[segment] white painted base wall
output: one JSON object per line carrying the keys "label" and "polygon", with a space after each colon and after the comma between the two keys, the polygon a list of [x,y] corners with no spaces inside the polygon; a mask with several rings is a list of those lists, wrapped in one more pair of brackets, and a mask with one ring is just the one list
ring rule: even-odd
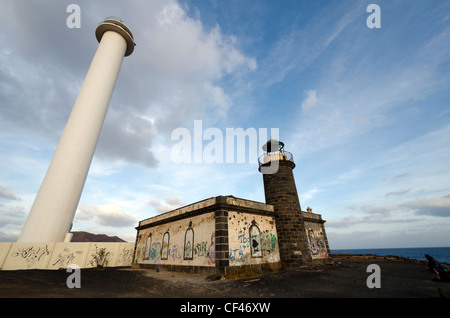
{"label": "white painted base wall", "polygon": [[104,267],[124,267],[131,266],[135,243],[95,242],[62,242],[34,243],[18,242],[16,243],[0,243],[0,270],[25,270],[38,269],[51,270],[66,269],[70,264],[75,264],[82,268],[94,268],[101,264]]}

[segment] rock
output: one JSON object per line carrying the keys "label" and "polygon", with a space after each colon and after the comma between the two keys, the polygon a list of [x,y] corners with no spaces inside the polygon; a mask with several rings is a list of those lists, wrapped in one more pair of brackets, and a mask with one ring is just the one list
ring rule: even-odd
{"label": "rock", "polygon": [[438,288],[438,290],[440,298],[450,298],[450,291],[448,290],[444,290],[440,288]]}
{"label": "rock", "polygon": [[221,279],[222,277],[221,275],[217,274],[213,274],[211,275],[210,275],[206,277],[206,281],[216,281]]}
{"label": "rock", "polygon": [[71,242],[125,242],[124,240],[116,236],[110,236],[103,234],[95,234],[87,232],[81,231],[75,231],[70,233],[74,234],[73,235]]}

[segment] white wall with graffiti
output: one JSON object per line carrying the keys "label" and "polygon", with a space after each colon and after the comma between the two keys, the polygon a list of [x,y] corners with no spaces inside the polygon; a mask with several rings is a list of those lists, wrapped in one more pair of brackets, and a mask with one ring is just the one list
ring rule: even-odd
{"label": "white wall with graffiti", "polygon": [[134,243],[116,243],[110,242],[100,243],[88,242],[72,243],[55,242],[51,243],[0,243],[0,270],[17,270],[40,269],[52,270],[65,269],[70,265],[74,264],[82,268],[111,267],[124,267],[131,266],[134,248]]}
{"label": "white wall with graffiti", "polygon": [[163,224],[140,230],[138,236],[136,247],[135,263],[142,264],[174,265],[193,266],[215,266],[215,224],[214,213],[203,214]]}
{"label": "white wall with graffiti", "polygon": [[229,254],[230,266],[238,266],[271,263],[276,263],[280,261],[278,242],[275,222],[273,217],[269,216],[254,214],[229,211],[228,216]]}
{"label": "white wall with graffiti", "polygon": [[[139,264],[173,265],[190,266],[215,266],[215,224],[214,213],[207,213],[196,216],[140,230],[138,237],[136,248],[135,262]],[[276,227],[273,217],[254,214],[229,211],[228,218],[229,266],[238,266],[271,263],[278,263],[280,259]]]}
{"label": "white wall with graffiti", "polygon": [[311,254],[312,259],[323,259],[328,258],[328,249],[326,245],[326,240],[324,232],[323,224],[313,222],[309,222],[305,221],[305,228],[308,240],[308,244]]}

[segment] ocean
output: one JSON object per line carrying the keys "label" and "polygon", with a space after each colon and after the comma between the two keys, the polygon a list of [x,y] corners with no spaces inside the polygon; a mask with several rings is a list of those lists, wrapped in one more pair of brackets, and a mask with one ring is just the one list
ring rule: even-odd
{"label": "ocean", "polygon": [[385,256],[390,255],[403,257],[411,259],[426,260],[424,255],[427,254],[433,257],[438,261],[442,263],[450,263],[450,247],[423,247],[419,248],[387,248],[365,249],[335,249],[331,250],[331,253],[339,253],[362,254],[372,254],[376,255]]}

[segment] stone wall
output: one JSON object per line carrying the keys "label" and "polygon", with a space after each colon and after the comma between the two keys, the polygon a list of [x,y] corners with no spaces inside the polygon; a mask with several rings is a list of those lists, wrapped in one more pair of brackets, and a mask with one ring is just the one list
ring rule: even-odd
{"label": "stone wall", "polygon": [[280,256],[282,261],[283,267],[287,269],[294,268],[311,263],[311,257],[309,251],[304,222],[301,213],[301,209],[296,186],[292,170],[295,166],[294,162],[285,160],[286,161],[279,161],[279,167],[277,172],[273,174],[263,174],[265,196],[267,204],[273,205],[276,216],[277,231],[279,236]]}
{"label": "stone wall", "polygon": [[325,221],[322,220],[321,215],[310,212],[302,212],[302,217],[304,221],[306,234],[308,239],[308,244],[310,251],[312,260],[315,262],[321,262],[319,261],[327,262],[331,261],[331,255],[326,234],[324,225]]}
{"label": "stone wall", "polygon": [[156,265],[163,266],[167,265],[204,266],[215,267],[215,216],[214,212],[207,213],[182,219],[167,223],[146,228],[139,231],[138,238],[136,244],[135,259],[135,263],[143,265]]}
{"label": "stone wall", "polygon": [[328,244],[321,216],[313,213],[301,211],[301,207],[292,170],[296,167],[292,160],[280,160],[277,173],[271,174],[263,174],[265,196],[267,204],[273,205],[276,216],[276,222],[281,260],[284,268],[289,269],[297,268],[303,266],[330,261]]}
{"label": "stone wall", "polygon": [[228,213],[229,227],[229,252],[230,266],[257,265],[261,265],[267,263],[276,263],[280,262],[277,232],[274,218],[273,216],[257,215],[233,211]]}
{"label": "stone wall", "polygon": [[134,266],[144,268],[163,268],[171,270],[218,273],[223,274],[234,267],[253,265],[261,265],[267,263],[279,263],[279,255],[278,242],[273,207],[263,203],[240,199],[230,196],[221,196],[204,200],[139,222],[137,237]]}

